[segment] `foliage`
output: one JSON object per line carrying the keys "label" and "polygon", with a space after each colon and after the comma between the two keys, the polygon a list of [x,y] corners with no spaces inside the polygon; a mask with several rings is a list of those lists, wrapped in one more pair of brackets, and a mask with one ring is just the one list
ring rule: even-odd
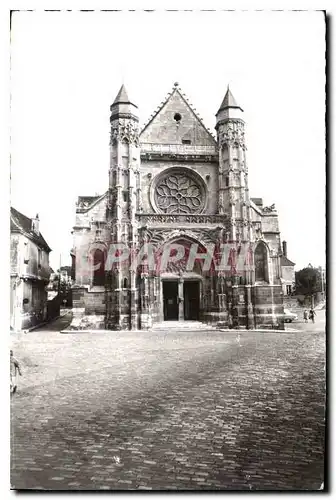
{"label": "foliage", "polygon": [[296,293],[299,294],[311,296],[322,290],[321,273],[319,268],[315,268],[309,265],[308,267],[302,269],[295,273],[295,283]]}

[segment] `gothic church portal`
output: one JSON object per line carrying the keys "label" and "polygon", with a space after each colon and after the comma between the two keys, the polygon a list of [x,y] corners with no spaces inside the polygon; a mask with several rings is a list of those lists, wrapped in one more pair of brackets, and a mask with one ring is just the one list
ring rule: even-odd
{"label": "gothic church portal", "polygon": [[[235,101],[229,87],[216,115],[216,140],[194,111],[176,83],[165,101],[140,132],[137,106],[130,100],[123,84],[111,107],[110,164],[108,190],[101,196],[82,196],[77,199],[72,256],[75,279],[73,294],[73,329],[147,329],[163,321],[198,321],[226,328],[260,328],[283,329],[283,303],[280,262],[282,253],[277,211],[273,207],[263,207],[261,198],[250,198],[248,184],[248,169],[246,159],[245,126],[242,107]],[[217,249],[228,243],[237,252],[243,246],[250,249],[250,266],[242,271],[223,272],[203,269],[200,261],[196,261],[192,270],[186,268],[186,259],[170,263],[163,270],[142,265],[135,270],[125,262],[116,263],[110,270],[105,267],[110,246],[122,242],[132,251],[150,243],[158,254],[166,242],[182,245],[189,251],[193,244],[203,253],[213,244]]]}

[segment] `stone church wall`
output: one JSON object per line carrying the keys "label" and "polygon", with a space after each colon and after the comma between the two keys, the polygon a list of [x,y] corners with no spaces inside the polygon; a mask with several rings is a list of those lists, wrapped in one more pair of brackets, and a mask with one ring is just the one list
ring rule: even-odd
{"label": "stone church wall", "polygon": [[218,164],[207,162],[200,162],[194,163],[190,162],[144,161],[141,162],[141,187],[143,195],[143,213],[154,213],[154,211],[150,201],[150,190],[155,184],[157,175],[166,170],[173,167],[185,168],[189,168],[198,173],[201,177],[211,196],[208,196],[206,208],[204,208],[204,212],[211,214],[217,213],[218,198],[217,194],[218,190],[218,177],[217,173],[218,169]]}

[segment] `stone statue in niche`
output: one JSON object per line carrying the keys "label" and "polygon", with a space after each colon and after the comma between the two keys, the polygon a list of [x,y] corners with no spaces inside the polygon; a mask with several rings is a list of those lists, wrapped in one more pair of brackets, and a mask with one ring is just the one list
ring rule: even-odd
{"label": "stone statue in niche", "polygon": [[229,201],[230,205],[235,205],[236,201],[236,199],[235,194],[233,190],[230,190],[229,195]]}

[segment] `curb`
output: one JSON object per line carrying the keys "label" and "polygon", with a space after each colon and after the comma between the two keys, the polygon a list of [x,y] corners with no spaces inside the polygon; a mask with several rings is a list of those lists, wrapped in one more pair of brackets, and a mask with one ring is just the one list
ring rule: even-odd
{"label": "curb", "polygon": [[58,333],[65,334],[72,334],[89,333],[93,334],[100,333],[136,333],[151,332],[151,330],[103,330],[99,329],[101,330],[63,330]]}
{"label": "curb", "polygon": [[[208,329],[198,330],[187,329],[181,330],[176,329],[176,332],[183,333],[200,332],[209,331],[213,332],[234,333],[234,334],[241,333],[279,333],[298,333],[303,331],[294,329],[286,330],[254,329],[249,330],[233,329],[212,329]],[[162,330],[155,330],[151,329],[147,330],[103,330],[63,330],[59,332],[62,334],[79,334],[83,333],[87,334],[106,333],[104,334],[119,333],[123,334],[130,333],[163,333]]]}
{"label": "curb", "polygon": [[225,330],[221,329],[220,331],[222,332],[226,332],[226,333],[230,332],[232,333],[237,332],[242,333],[240,332],[264,333],[297,333],[301,331],[301,330],[290,329],[290,330],[264,329],[238,330]]}
{"label": "curb", "polygon": [[69,312],[63,314],[61,314],[58,316],[49,321],[46,321],[37,325],[34,326],[27,329],[20,330],[16,331],[12,331],[11,330],[10,335],[21,334],[26,334],[39,328],[52,323],[57,320],[69,314]]}

